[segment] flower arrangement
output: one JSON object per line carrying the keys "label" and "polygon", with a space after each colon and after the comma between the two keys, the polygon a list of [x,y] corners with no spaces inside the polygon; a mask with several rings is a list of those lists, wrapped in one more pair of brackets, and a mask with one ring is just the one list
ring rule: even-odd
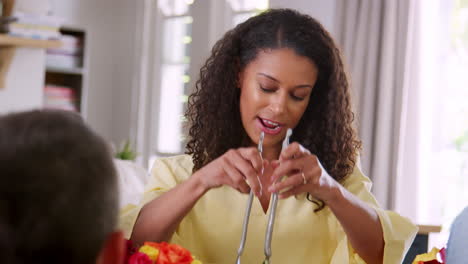
{"label": "flower arrangement", "polygon": [[146,242],[140,247],[138,249],[134,247],[131,241],[127,239],[127,254],[125,260],[125,264],[202,264],[202,262],[196,259],[191,254],[188,250],[178,245],[164,242],[159,243],[151,242]]}
{"label": "flower arrangement", "polygon": [[428,253],[417,255],[415,259],[412,264],[446,264],[446,255],[445,248],[439,249],[434,247],[429,253]]}

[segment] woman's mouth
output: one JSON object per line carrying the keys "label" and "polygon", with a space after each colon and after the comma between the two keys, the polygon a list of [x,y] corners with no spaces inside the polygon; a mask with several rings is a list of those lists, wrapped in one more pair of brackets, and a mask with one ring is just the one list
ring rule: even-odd
{"label": "woman's mouth", "polygon": [[257,123],[262,131],[266,133],[266,134],[275,135],[281,132],[283,125],[274,121],[258,117],[257,118]]}

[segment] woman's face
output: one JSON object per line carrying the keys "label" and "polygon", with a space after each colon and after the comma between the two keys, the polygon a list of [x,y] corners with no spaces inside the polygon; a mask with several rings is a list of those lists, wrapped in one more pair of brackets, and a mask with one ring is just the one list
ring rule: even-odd
{"label": "woman's face", "polygon": [[243,127],[254,144],[258,142],[261,131],[265,131],[264,147],[280,147],[288,128],[295,128],[307,107],[313,87],[318,77],[318,70],[314,63],[306,57],[298,55],[292,49],[286,48],[275,49],[260,51],[255,59],[246,66],[240,76],[241,91],[240,98],[240,110]]}

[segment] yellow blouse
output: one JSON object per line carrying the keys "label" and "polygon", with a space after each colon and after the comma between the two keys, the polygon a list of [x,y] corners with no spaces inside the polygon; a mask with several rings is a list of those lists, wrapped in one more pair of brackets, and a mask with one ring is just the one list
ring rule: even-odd
{"label": "yellow blouse", "polygon": [[[272,262],[280,264],[289,263],[297,264],[306,263],[330,263],[334,264],[365,263],[354,251],[337,219],[327,206],[316,214],[313,210],[316,206],[307,200],[305,196],[293,197],[278,201],[272,244]],[[181,222],[171,240],[172,243],[176,243],[186,248],[205,264],[218,264],[235,263],[240,240],[244,214],[248,195],[240,193],[228,187],[222,187],[207,192]],[[385,243],[384,254],[384,264],[401,263],[417,232],[417,227],[407,219],[393,212],[382,210],[370,192],[371,182],[356,166],[354,172],[342,182],[344,187],[374,208],[379,215],[383,230]],[[142,203],[138,205],[128,205],[121,210],[120,227],[124,232],[126,237],[130,237],[135,221],[142,206],[190,177],[193,165],[191,157],[186,154],[157,160],[152,169],[152,175],[148,182]],[[264,258],[263,248],[269,211],[265,214],[258,199],[254,199],[250,219],[246,243],[241,263],[252,264],[261,264]]]}

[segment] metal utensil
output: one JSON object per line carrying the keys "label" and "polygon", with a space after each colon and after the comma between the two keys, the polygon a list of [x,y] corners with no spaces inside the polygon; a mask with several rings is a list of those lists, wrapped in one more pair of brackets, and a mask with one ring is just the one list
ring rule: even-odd
{"label": "metal utensil", "polygon": [[[236,264],[240,264],[241,262],[241,257],[244,250],[248,227],[251,209],[254,196],[253,190],[251,188],[247,202],[244,219],[243,223],[242,234],[240,243],[237,254]],[[262,159],[264,158],[262,156],[263,148],[264,132],[262,131],[260,135],[260,138],[258,144],[258,150]]]}
{"label": "metal utensil", "polygon": [[[276,211],[278,200],[278,193],[274,193],[272,194],[271,209],[269,215],[267,229],[265,237],[264,250],[265,258],[263,263],[266,264],[270,264],[270,259],[272,255],[271,245],[274,223],[275,221]],[[282,151],[289,145],[289,139],[292,133],[292,129],[288,128],[286,136],[284,140],[283,139],[282,148],[281,152]]]}

